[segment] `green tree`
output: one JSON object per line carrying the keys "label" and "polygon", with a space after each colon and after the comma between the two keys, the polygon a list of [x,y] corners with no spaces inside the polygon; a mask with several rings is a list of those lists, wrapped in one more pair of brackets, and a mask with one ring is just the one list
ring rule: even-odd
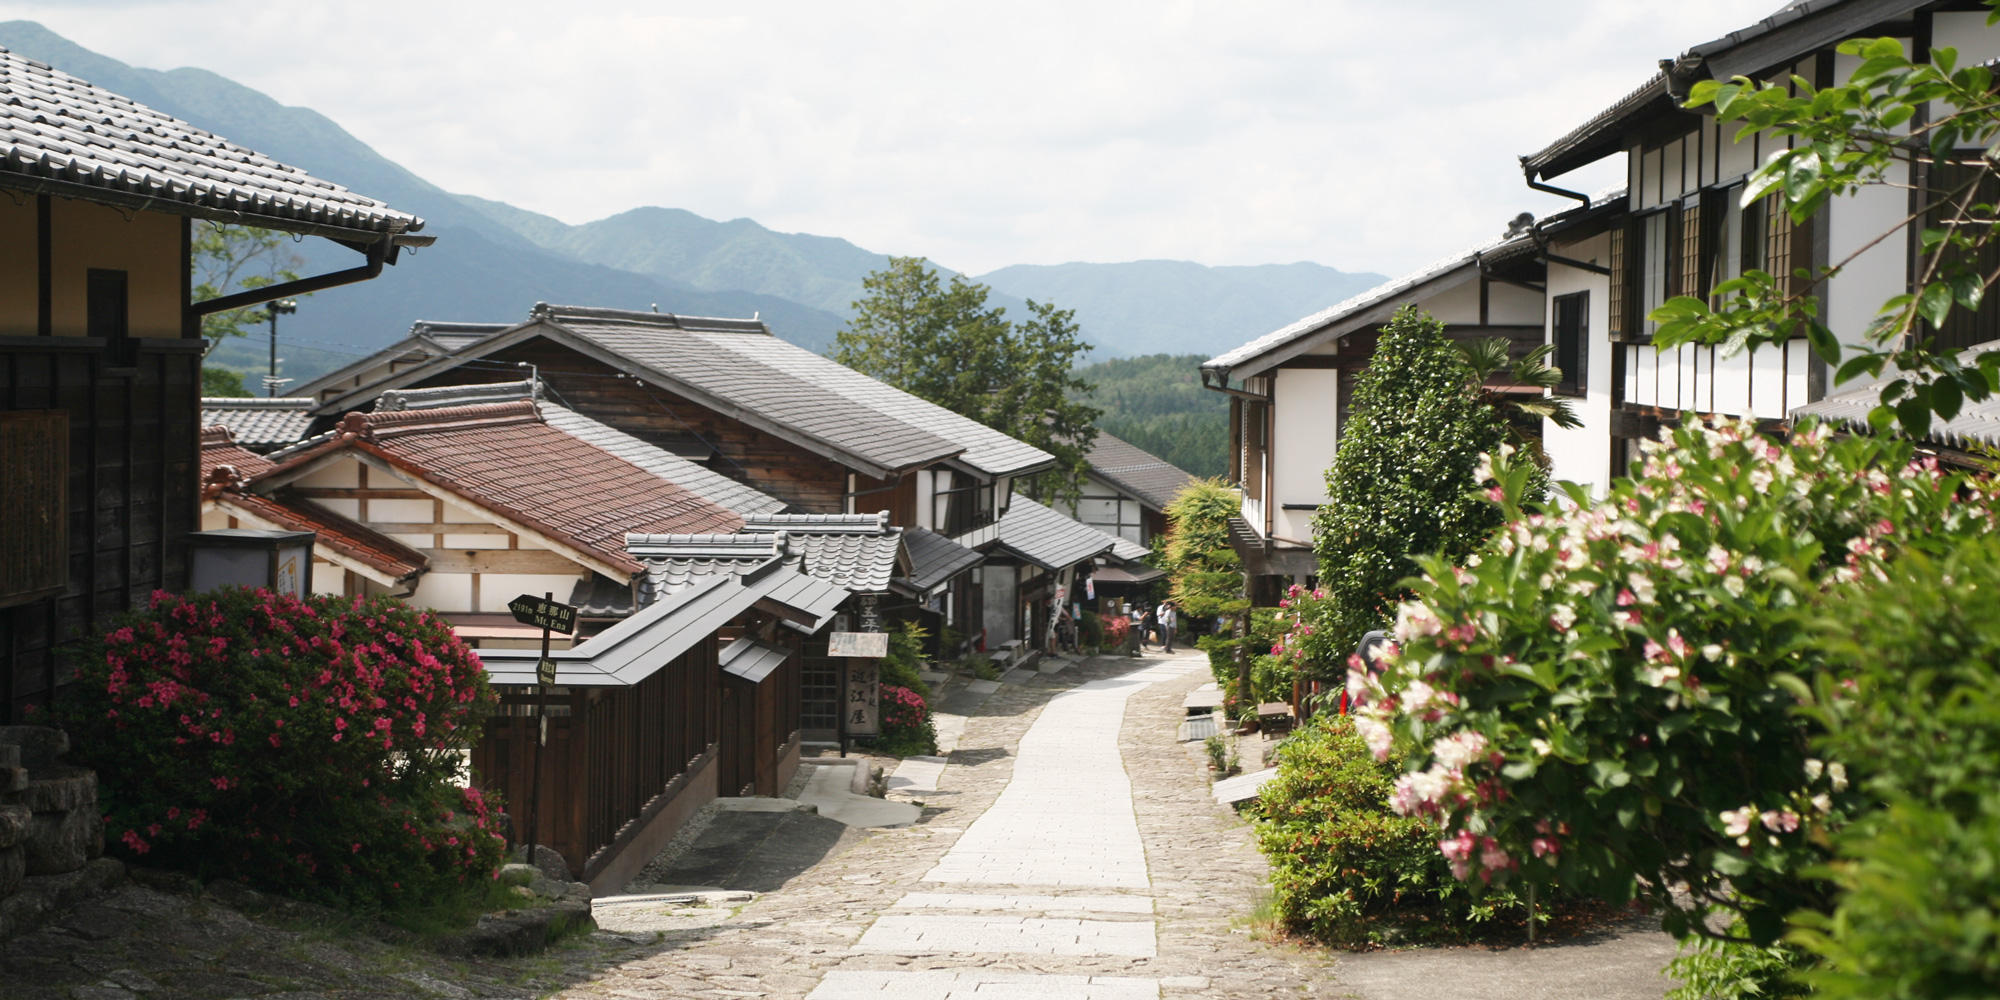
{"label": "green tree", "polygon": [[[1990,150],[2000,138],[2000,105],[1993,102],[1994,75],[1986,65],[1959,66],[1955,49],[1932,50],[1927,61],[1912,60],[1897,39],[1844,41],[1837,50],[1861,61],[1846,83],[1821,89],[1796,76],[1769,84],[1743,79],[1698,82],[1691,87],[1687,107],[1713,106],[1717,119],[1743,123],[1737,138],[1761,132],[1767,148],[1779,147],[1745,184],[1745,204],[1774,193],[1796,224],[1823,211],[1833,200],[1876,185],[1902,186],[1912,166],[1925,168],[1934,179],[1907,218],[1817,274],[1802,268],[1787,276],[1754,269],[1713,289],[1716,303],[1686,295],[1670,299],[1651,315],[1660,325],[1654,341],[1664,348],[1690,343],[1723,345],[1726,355],[1804,334],[1820,357],[1837,369],[1835,382],[1893,372],[1870,419],[1880,428],[1898,423],[1912,435],[1923,436],[1934,415],[1945,420],[1957,415],[1965,400],[1983,400],[1994,392],[2000,372],[2000,349],[1983,349],[1966,364],[1959,351],[1936,347],[1935,334],[1956,309],[1976,310],[1999,275],[1989,248],[2000,234],[1995,194],[2000,174]],[[1920,264],[1910,292],[1889,298],[1857,344],[1844,345],[1822,321],[1816,288],[1862,254],[1912,224],[1920,224]]]}
{"label": "green tree", "polygon": [[[198,303],[242,291],[298,279],[303,259],[288,249],[285,234],[258,228],[196,219],[191,239],[192,301]],[[253,305],[204,315],[201,332],[211,350],[226,338],[246,335],[269,317],[262,305]],[[203,366],[204,396],[251,396],[243,385],[241,374],[226,369]]]}
{"label": "green tree", "polygon": [[[1476,496],[1481,455],[1499,451],[1508,435],[1504,416],[1481,396],[1481,380],[1447,336],[1441,323],[1411,306],[1399,310],[1384,328],[1368,367],[1358,376],[1350,416],[1342,430],[1333,466],[1326,473],[1328,499],[1315,515],[1313,525],[1324,600],[1314,604],[1320,617],[1312,626],[1325,648],[1351,651],[1366,631],[1384,627],[1407,591],[1400,582],[1417,571],[1412,557],[1435,553],[1455,562],[1477,548],[1500,522],[1499,511]],[[1336,670],[1337,663],[1315,664],[1322,673]]]}
{"label": "green tree", "polygon": [[243,398],[253,396],[244,383],[243,373],[231,369],[204,365],[201,371],[203,397],[218,397]]}
{"label": "green tree", "polygon": [[[1198,632],[1206,620],[1225,619],[1234,621],[1233,632],[1247,632],[1244,616],[1251,604],[1245,595],[1241,562],[1229,542],[1229,519],[1239,511],[1241,500],[1237,491],[1218,478],[1193,481],[1182,489],[1165,511],[1169,527],[1163,567],[1171,582],[1171,597],[1185,621]],[[1199,637],[1197,645],[1208,652],[1219,682],[1232,683],[1227,673],[1234,671],[1233,689],[1240,703],[1251,689],[1250,659],[1242,648],[1243,638],[1217,634]]]}
{"label": "green tree", "polygon": [[[1508,338],[1500,337],[1458,342],[1458,350],[1471,371],[1473,390],[1482,403],[1498,412],[1504,418],[1509,440],[1517,449],[1534,456],[1545,469],[1549,464],[1541,442],[1540,430],[1545,421],[1565,429],[1578,429],[1583,426],[1569,400],[1551,393],[1562,382],[1563,372],[1549,362],[1555,348],[1547,343],[1536,347],[1520,358],[1511,357],[1512,342]],[[1497,386],[1491,383],[1495,376],[1505,374],[1507,385]],[[1522,389],[1535,390],[1525,394]]]}
{"label": "green tree", "polygon": [[1078,496],[1099,410],[1084,401],[1093,387],[1076,373],[1079,360],[1089,350],[1070,311],[1029,300],[1030,317],[1017,325],[1005,319],[1004,308],[987,305],[988,287],[955,274],[945,282],[923,257],[892,257],[888,266],[864,278],[865,296],[853,304],[854,318],[835,336],[834,360],[1053,454],[1056,468],[1023,488],[1039,500]]}
{"label": "green tree", "polygon": [[1095,386],[1083,401],[1103,410],[1096,426],[1201,478],[1223,475],[1229,450],[1228,398],[1204,388],[1198,374],[1204,355],[1157,354],[1099,361],[1080,370],[1078,378]]}

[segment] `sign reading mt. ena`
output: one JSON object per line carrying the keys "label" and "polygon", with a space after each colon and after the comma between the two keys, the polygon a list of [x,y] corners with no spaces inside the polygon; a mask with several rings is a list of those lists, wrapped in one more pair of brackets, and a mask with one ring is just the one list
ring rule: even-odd
{"label": "sign reading mt. ena", "polygon": [[514,618],[520,623],[539,628],[544,628],[567,635],[575,632],[576,607],[543,598],[523,594],[511,601],[508,606]]}

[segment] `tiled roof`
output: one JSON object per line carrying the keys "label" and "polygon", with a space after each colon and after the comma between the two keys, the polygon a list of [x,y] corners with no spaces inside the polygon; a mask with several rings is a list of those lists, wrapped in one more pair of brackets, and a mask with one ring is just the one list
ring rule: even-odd
{"label": "tiled roof", "polygon": [[1462,269],[1475,268],[1477,257],[1495,252],[1513,243],[1530,243],[1532,237],[1524,233],[1491,240],[1435,261],[1424,267],[1360,293],[1204,362],[1202,368],[1247,376],[1254,375],[1269,367],[1269,356],[1284,348],[1314,336],[1343,321],[1353,321],[1345,325],[1359,326],[1387,316],[1403,303],[1405,294]]}
{"label": "tiled roof", "polygon": [[887,514],[841,515],[807,514],[754,516],[746,518],[744,531],[783,533],[789,550],[803,555],[807,572],[837,583],[854,593],[888,593],[891,581],[907,563],[902,554],[902,528],[889,526]]}
{"label": "tiled roof", "polygon": [[[541,401],[537,405],[545,423],[693,492],[715,504],[743,515],[780,512],[787,504],[696,463],[563,407]],[[384,391],[375,401],[374,412],[381,412],[539,399],[541,383],[526,381]]]}
{"label": "tiled roof", "polygon": [[311,422],[309,411],[313,405],[313,399],[292,397],[266,398],[226,398],[204,397],[201,401],[203,426],[223,425],[234,433],[237,442],[252,450],[263,452],[294,443],[301,439]]}
{"label": "tiled roof", "polygon": [[[1929,429],[1921,440],[1948,447],[1969,450],[1984,446],[2000,446],[2000,396],[1990,396],[1983,401],[1965,400],[1957,414],[1949,420],[1941,420],[1934,413],[1930,418]],[[1791,410],[1789,416],[1795,422],[1801,418],[1812,417],[1831,424],[1861,431],[1869,430],[1868,415],[1879,404],[1882,391],[1898,375],[1886,374],[1881,378]],[[1967,368],[1976,367],[1976,357],[1995,346],[1987,343],[1961,353],[1957,360]]]}
{"label": "tiled roof", "polygon": [[960,545],[943,535],[921,527],[905,528],[904,545],[912,566],[908,575],[895,581],[902,588],[920,594],[927,593],[983,561],[983,555],[976,550]]}
{"label": "tiled roof", "polygon": [[272,468],[273,463],[265,457],[250,451],[238,444],[231,429],[221,424],[203,427],[198,458],[202,483],[207,484],[219,468],[226,466],[234,471],[231,483],[260,474]]}
{"label": "tiled roof", "polygon": [[349,446],[373,454],[401,471],[449,491],[475,505],[600,558],[608,567],[636,574],[642,565],[623,550],[625,532],[734,531],[743,524],[740,516],[542,422],[532,401],[376,413],[348,413],[327,441],[292,454],[266,477],[286,474]]}
{"label": "tiled roof", "polygon": [[0,47],[0,187],[150,209],[288,231],[355,238],[387,236],[408,244],[428,244],[430,238],[409,236],[424,225],[421,219],[231,143],[218,136]]}
{"label": "tiled roof", "polygon": [[1163,511],[1180,491],[1196,477],[1164,460],[1100,429],[1086,458],[1092,472],[1127,491],[1155,510]]}
{"label": "tiled roof", "polygon": [[1130,562],[1139,562],[1151,555],[1151,551],[1144,546],[1120,536],[1112,550],[1111,555],[1119,559]]}
{"label": "tiled roof", "polygon": [[[721,411],[758,418],[772,433],[801,435],[884,472],[921,466],[962,452],[963,445],[918,426],[911,425],[795,373],[760,361],[754,348],[787,345],[758,326],[753,329],[689,329],[671,315],[549,307],[541,318],[641,367],[667,385]],[[822,365],[838,367],[833,361],[793,348]]]}
{"label": "tiled roof", "polygon": [[[728,337],[725,345],[734,353],[749,358],[951,442],[965,449],[957,459],[988,475],[1016,475],[1052,466],[1054,457],[1042,450],[945,408],[776,337],[752,338]],[[704,335],[713,342],[725,342],[721,335]]]}
{"label": "tiled roof", "polygon": [[780,512],[787,506],[785,502],[687,459],[568,409],[544,402],[540,407],[545,420],[549,425],[624,459],[643,469],[688,489],[716,504],[745,516]]}
{"label": "tiled roof", "polygon": [[998,525],[998,545],[1047,570],[1058,571],[1113,549],[1118,541],[1116,537],[1079,522],[1017,493]]}
{"label": "tiled roof", "polygon": [[315,532],[318,536],[315,543],[316,553],[341,563],[338,556],[372,569],[381,574],[378,581],[393,585],[426,570],[429,561],[423,554],[367,527],[282,491],[270,496],[225,489],[207,498],[222,507],[286,530]]}

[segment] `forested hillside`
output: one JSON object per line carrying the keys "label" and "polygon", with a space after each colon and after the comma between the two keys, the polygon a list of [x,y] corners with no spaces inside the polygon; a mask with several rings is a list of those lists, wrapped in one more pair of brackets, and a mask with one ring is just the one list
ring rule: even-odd
{"label": "forested hillside", "polygon": [[1225,395],[1201,388],[1198,368],[1206,356],[1199,354],[1156,354],[1103,361],[1080,369],[1079,376],[1097,387],[1088,400],[1104,411],[1097,426],[1196,475],[1208,478],[1226,472],[1228,441],[1228,404]]}

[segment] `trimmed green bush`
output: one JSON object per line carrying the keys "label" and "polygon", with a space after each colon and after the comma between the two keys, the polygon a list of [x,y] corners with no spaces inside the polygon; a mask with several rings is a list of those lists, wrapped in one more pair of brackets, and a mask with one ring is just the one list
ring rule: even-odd
{"label": "trimmed green bush", "polygon": [[505,844],[479,791],[456,785],[462,760],[494,701],[479,661],[442,619],[392,598],[284,597],[260,590],[227,588],[194,596],[155,592],[149,608],[122,616],[108,633],[81,644],[75,677],[56,704],[61,723],[72,734],[78,760],[97,769],[110,849],[131,859],[363,910],[422,909],[455,892],[483,892],[502,860]]}
{"label": "trimmed green bush", "polygon": [[1399,754],[1379,762],[1348,716],[1319,715],[1280,746],[1277,776],[1264,787],[1255,806],[1257,842],[1271,864],[1276,916],[1289,931],[1343,947],[1359,947],[1391,940],[1464,936],[1470,924],[1491,911],[1474,912],[1478,904],[1468,887],[1454,878],[1437,848],[1437,830],[1420,818],[1393,815],[1386,803],[1402,763]]}
{"label": "trimmed green bush", "polygon": [[[1434,554],[1454,564],[1473,552],[1502,522],[1502,512],[1476,495],[1481,455],[1500,452],[1509,432],[1502,412],[1482,399],[1476,374],[1445,333],[1443,324],[1411,306],[1399,310],[1384,328],[1367,367],[1358,375],[1349,418],[1342,428],[1334,463],[1326,472],[1328,499],[1314,515],[1313,532],[1325,599],[1311,605],[1316,655],[1306,666],[1316,678],[1344,677],[1345,657],[1368,630],[1386,627],[1407,592],[1401,581],[1419,572],[1413,557]],[[1548,487],[1545,473],[1530,485],[1531,499],[1539,500]]]}

